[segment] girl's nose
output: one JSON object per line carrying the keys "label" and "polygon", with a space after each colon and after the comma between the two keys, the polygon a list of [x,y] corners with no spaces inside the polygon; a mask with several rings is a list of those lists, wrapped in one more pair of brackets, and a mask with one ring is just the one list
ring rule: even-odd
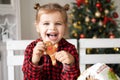
{"label": "girl's nose", "polygon": [[56,30],[56,28],[54,24],[51,24],[49,28],[51,30]]}

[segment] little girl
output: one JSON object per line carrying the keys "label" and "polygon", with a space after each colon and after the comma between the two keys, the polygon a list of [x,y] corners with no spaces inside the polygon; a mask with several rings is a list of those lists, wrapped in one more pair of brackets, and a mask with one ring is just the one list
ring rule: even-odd
{"label": "little girl", "polygon": [[[36,4],[35,9],[37,10],[36,19],[36,30],[40,36],[40,38],[30,43],[27,47],[24,54],[24,61],[23,65],[22,70],[24,74],[24,80],[77,80],[78,76],[80,75],[79,64],[79,57],[76,49],[75,46],[65,40],[63,37],[65,34],[67,27],[67,14],[66,12],[70,6],[66,5],[63,7],[58,4],[54,3],[49,3],[51,4],[48,4],[41,6],[38,4]],[[57,50],[56,52],[52,52],[52,57],[48,53],[50,49],[49,48],[47,53],[46,49],[47,50],[46,42],[51,42],[50,44],[54,45],[57,44]],[[55,63],[52,64],[52,60],[55,60]],[[53,56],[54,59],[52,59]]]}

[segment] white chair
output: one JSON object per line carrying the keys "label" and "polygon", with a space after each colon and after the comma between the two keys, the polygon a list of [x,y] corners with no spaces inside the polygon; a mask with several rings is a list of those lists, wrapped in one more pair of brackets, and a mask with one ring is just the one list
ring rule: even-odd
{"label": "white chair", "polygon": [[14,51],[21,50],[19,51],[25,50],[25,49],[27,46],[31,41],[32,40],[11,40],[6,42],[8,43],[6,44],[7,48],[7,59],[8,73],[8,80],[15,80],[15,66],[21,66],[23,63],[24,56],[22,55],[17,55],[13,54],[16,52]]}
{"label": "white chair", "polygon": [[[27,46],[31,41],[32,43],[32,40],[9,40],[11,41],[7,41],[7,46],[6,44],[7,48],[7,59],[8,73],[8,80],[15,80],[15,69],[14,71],[15,66],[21,66],[23,64],[24,56],[25,55],[15,55],[15,51],[19,50],[20,52],[20,50],[23,51],[24,51]],[[77,49],[77,40],[75,39],[67,39],[67,41],[68,41],[73,44],[74,44]]]}
{"label": "white chair", "polygon": [[109,64],[120,64],[120,54],[111,54],[113,53],[109,54],[97,54],[99,55],[95,54],[91,54],[87,55],[86,53],[86,49],[89,48],[112,48],[119,47],[120,49],[120,39],[80,39],[79,42],[79,53],[80,55],[79,56],[80,60],[80,64],[79,62],[80,66],[81,72],[85,70],[86,66],[85,68],[86,64],[104,63]]}

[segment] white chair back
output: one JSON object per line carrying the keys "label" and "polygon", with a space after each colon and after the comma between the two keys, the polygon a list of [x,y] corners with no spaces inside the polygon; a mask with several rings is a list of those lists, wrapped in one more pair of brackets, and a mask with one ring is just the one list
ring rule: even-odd
{"label": "white chair back", "polygon": [[81,72],[85,70],[86,66],[85,68],[86,64],[104,63],[109,64],[120,64],[120,54],[112,54],[114,53],[106,54],[88,54],[90,55],[86,54],[86,49],[89,48],[116,48],[116,47],[120,48],[120,39],[80,39],[79,42],[79,52],[80,56],[79,54],[80,61],[79,65],[80,63],[80,66]]}
{"label": "white chair back", "polygon": [[[15,51],[24,51],[28,44],[30,44],[30,42],[34,41],[32,40],[9,40],[11,41],[7,41],[7,46],[6,44],[7,48],[7,59],[8,73],[8,80],[15,80],[15,74],[16,76],[15,71],[15,66],[21,66],[23,64],[24,56],[25,55],[15,55]],[[77,40],[75,39],[67,39],[67,41],[75,45],[76,49],[77,47]]]}

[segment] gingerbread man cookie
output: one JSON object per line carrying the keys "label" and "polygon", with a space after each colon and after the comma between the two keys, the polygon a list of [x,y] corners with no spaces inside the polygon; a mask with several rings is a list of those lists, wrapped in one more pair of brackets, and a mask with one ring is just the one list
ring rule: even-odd
{"label": "gingerbread man cookie", "polygon": [[50,57],[52,61],[52,65],[55,65],[56,64],[55,53],[56,51],[57,53],[58,44],[53,44],[49,41],[47,41],[46,43],[45,41],[46,49],[46,55],[47,53]]}

